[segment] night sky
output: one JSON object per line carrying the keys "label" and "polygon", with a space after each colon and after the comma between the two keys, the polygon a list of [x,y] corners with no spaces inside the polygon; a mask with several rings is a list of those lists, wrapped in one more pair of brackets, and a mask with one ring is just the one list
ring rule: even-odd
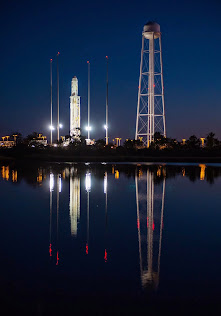
{"label": "night sky", "polygon": [[[91,61],[91,114],[92,138],[104,138],[106,79],[106,60],[104,56],[109,55],[109,129],[110,137],[134,138],[142,32],[143,24],[152,19],[161,25],[163,58],[166,116],[167,136],[180,139],[195,134],[200,138],[212,130],[221,139],[221,81],[220,77],[221,35],[221,1],[187,1],[86,1],[5,1],[1,4],[0,17],[1,43],[0,58],[1,62],[0,73],[0,136],[19,130],[24,135],[36,131],[49,136],[50,112],[50,57],[53,61],[54,108],[56,108],[56,53],[60,51],[60,120],[64,125],[61,135],[69,134],[69,100],[72,76],[77,76],[79,83],[79,94],[81,98],[81,124],[83,129],[87,123],[87,60]],[[54,110],[54,120],[57,114]]]}

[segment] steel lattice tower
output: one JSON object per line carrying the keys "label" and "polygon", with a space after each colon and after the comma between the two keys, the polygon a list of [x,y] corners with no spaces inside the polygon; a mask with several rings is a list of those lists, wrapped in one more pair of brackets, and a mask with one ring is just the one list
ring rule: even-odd
{"label": "steel lattice tower", "polygon": [[162,60],[161,35],[160,25],[154,22],[149,22],[144,25],[142,36],[142,44],[140,68],[139,86],[138,95],[137,111],[136,128],[135,139],[142,139],[145,146],[149,147],[150,143],[154,140],[154,135],[156,131],[166,137],[165,115],[164,98],[163,73]]}

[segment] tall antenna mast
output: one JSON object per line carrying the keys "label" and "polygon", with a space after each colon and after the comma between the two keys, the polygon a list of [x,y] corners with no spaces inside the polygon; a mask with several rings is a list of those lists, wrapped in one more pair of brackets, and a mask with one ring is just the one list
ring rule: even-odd
{"label": "tall antenna mast", "polygon": [[87,61],[88,65],[88,128],[87,126],[88,133],[88,137],[86,138],[90,139],[90,128],[91,130],[90,125],[90,63],[91,62]]}
{"label": "tall antenna mast", "polygon": [[108,145],[108,56],[106,56],[107,64],[107,77],[106,81],[107,79],[106,86],[107,84],[106,93],[106,127],[105,125],[106,129],[106,145]]}
{"label": "tall antenna mast", "polygon": [[59,124],[60,126],[59,121],[59,65],[58,60],[59,60],[58,58],[60,54],[60,52],[58,52],[57,55],[57,139],[59,142],[59,129],[60,127]]}
{"label": "tall antenna mast", "polygon": [[52,128],[53,130],[52,125],[52,59],[50,59],[50,86],[51,92],[50,90],[51,94],[51,124],[50,128],[51,132],[51,136],[50,140],[51,146],[52,144]]}

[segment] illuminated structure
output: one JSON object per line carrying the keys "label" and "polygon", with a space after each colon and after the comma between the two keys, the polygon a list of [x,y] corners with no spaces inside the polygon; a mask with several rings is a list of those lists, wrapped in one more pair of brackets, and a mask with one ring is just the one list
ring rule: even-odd
{"label": "illuminated structure", "polygon": [[70,211],[71,231],[71,235],[73,236],[77,236],[77,228],[80,217],[80,178],[77,173],[77,171],[75,168],[71,168],[70,181],[70,200],[69,207]]}
{"label": "illuminated structure", "polygon": [[165,173],[160,167],[157,172],[156,176],[164,178],[161,182],[159,181],[155,185],[154,180],[155,173],[150,170],[143,174],[141,170],[135,174],[136,193],[137,213],[137,222],[139,246],[140,265],[141,281],[143,287],[157,288],[159,283],[160,264],[163,218],[164,205],[165,187]]}
{"label": "illuminated structure", "polygon": [[72,79],[71,86],[70,107],[70,136],[75,138],[80,136],[80,96],[78,96],[78,80],[76,76]]}
{"label": "illuminated structure", "polygon": [[[2,138],[2,142],[0,139],[0,146],[4,147],[8,147],[10,148],[14,146],[16,146],[16,141],[15,137],[14,138],[14,140],[12,140],[11,141],[10,136],[3,136]],[[6,141],[5,139],[6,137]],[[13,136],[16,136],[14,135]]]}
{"label": "illuminated structure", "polygon": [[205,145],[205,138],[200,138],[201,142],[201,146],[204,147]]}
{"label": "illuminated structure", "polygon": [[135,140],[139,139],[139,137],[143,137],[143,141],[145,146],[149,147],[150,143],[154,140],[154,136],[155,132],[159,132],[166,138],[165,114],[164,99],[163,72],[162,63],[161,33],[160,30],[160,25],[154,22],[149,22],[143,27],[142,38],[142,44],[140,68],[138,95]]}

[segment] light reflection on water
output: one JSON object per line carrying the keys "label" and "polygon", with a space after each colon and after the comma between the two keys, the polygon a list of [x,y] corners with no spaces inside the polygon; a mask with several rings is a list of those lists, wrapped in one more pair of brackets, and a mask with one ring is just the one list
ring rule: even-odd
{"label": "light reflection on water", "polygon": [[[207,217],[201,216],[195,224],[195,231],[187,232],[198,211],[209,213],[216,222],[221,216],[217,211],[221,205],[220,197],[211,192],[220,192],[216,182],[220,183],[221,167],[202,164],[196,165],[154,165],[92,164],[88,165],[72,164],[57,164],[41,166],[1,165],[1,178],[0,182],[1,192],[9,192],[14,185],[18,192],[27,192],[30,212],[26,214],[22,212],[12,234],[21,234],[24,238],[16,240],[16,248],[23,248],[27,243],[27,248],[19,262],[20,269],[12,275],[8,272],[10,282],[16,285],[20,290],[20,283],[16,284],[16,280],[21,278],[28,279],[30,275],[25,271],[27,264],[27,257],[34,256],[26,240],[30,238],[37,246],[37,259],[28,268],[33,276],[33,293],[40,292],[56,296],[54,291],[59,289],[65,295],[79,296],[108,295],[119,297],[129,296],[138,299],[143,299],[143,295],[166,297],[168,293],[173,298],[188,296],[186,289],[194,285],[191,295],[199,295],[201,284],[208,285],[213,274],[205,274],[206,258],[208,256],[202,236],[203,226],[207,225],[207,242],[211,245],[216,239],[216,245],[208,254],[221,263],[219,252],[221,243],[221,236],[217,234],[217,227],[212,226]],[[182,256],[182,251],[188,255],[193,251],[192,246],[201,235],[202,240],[197,245],[200,257],[205,259],[197,269],[198,277],[191,272],[188,277],[183,279],[185,273],[185,262],[181,262],[177,256]],[[18,216],[14,213],[24,208],[27,201],[17,195],[17,200],[2,200],[2,213],[0,217],[3,223],[8,221],[8,216]],[[39,210],[39,215],[43,229],[19,231],[19,225],[26,221],[28,226],[33,223],[31,210],[35,208]],[[6,225],[1,232],[1,243],[6,260],[16,265],[17,257],[5,250],[10,244],[10,235],[6,234]],[[195,263],[198,259],[192,254],[193,260],[187,257],[190,266],[186,269],[196,271]],[[184,218],[187,226],[183,228],[181,223],[176,227],[179,216]],[[213,281],[214,290],[218,288],[218,280],[221,280],[221,273]],[[180,261],[180,274],[176,269],[176,260]],[[31,289],[23,285],[21,290],[25,293]],[[214,296],[214,292],[207,291],[206,295]],[[10,209],[10,213],[6,213],[3,209]],[[176,284],[176,289],[171,287],[172,283]],[[215,238],[211,237],[215,230]],[[180,245],[176,244],[176,237]],[[185,213],[190,221],[186,220]]]}

